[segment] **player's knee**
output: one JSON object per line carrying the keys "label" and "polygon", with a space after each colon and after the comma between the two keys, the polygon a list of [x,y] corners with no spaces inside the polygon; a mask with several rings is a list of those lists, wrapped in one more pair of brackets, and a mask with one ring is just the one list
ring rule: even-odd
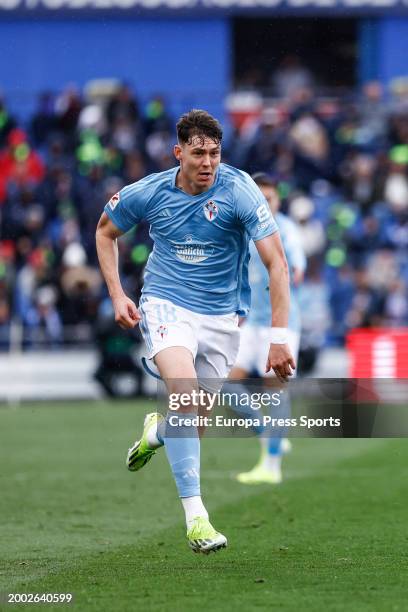
{"label": "player's knee", "polygon": [[199,390],[196,381],[190,380],[176,379],[171,381],[167,381],[167,388],[169,400],[169,406],[174,410],[181,412],[197,412],[199,405]]}

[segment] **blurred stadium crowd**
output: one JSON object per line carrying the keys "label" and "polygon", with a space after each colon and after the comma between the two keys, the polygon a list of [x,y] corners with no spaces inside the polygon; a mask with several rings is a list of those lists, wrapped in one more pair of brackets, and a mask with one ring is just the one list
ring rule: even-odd
{"label": "blurred stadium crowd", "polygon": [[[284,209],[299,225],[309,264],[301,296],[304,319],[303,346],[343,345],[348,329],[363,326],[402,326],[408,324],[408,85],[402,80],[387,99],[379,83],[369,83],[359,92],[342,97],[323,98],[315,95],[313,88],[304,84],[291,90],[287,96],[265,100],[261,111],[251,115],[231,117],[225,133],[224,160],[251,173],[262,170],[276,177]],[[123,84],[101,95],[80,94],[72,85],[56,96],[46,93],[39,98],[38,109],[27,124],[21,125],[3,99],[0,111],[0,348],[8,348],[13,321],[21,322],[25,348],[42,345],[52,347],[93,340],[95,323],[109,315],[109,302],[97,265],[94,243],[95,227],[105,203],[123,186],[151,173],[173,167],[174,117],[170,116],[160,96],[142,106],[128,86]],[[142,272],[152,245],[146,227],[143,223],[120,241],[122,275],[126,290],[133,296],[140,292]]]}

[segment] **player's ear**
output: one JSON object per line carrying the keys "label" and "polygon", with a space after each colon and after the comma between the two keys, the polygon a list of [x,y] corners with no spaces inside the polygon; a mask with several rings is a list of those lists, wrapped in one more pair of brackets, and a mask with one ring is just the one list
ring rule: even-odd
{"label": "player's ear", "polygon": [[180,161],[182,156],[182,150],[179,144],[176,144],[174,147],[174,154],[177,160]]}

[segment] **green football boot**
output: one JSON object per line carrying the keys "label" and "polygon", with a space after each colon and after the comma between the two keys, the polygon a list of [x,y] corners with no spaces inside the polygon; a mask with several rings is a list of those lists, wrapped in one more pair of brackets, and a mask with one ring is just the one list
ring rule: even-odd
{"label": "green football boot", "polygon": [[268,470],[261,465],[257,465],[251,470],[247,472],[239,473],[236,478],[240,483],[249,485],[258,484],[269,484],[276,485],[282,483],[282,474],[281,469]]}
{"label": "green football boot", "polygon": [[137,471],[144,467],[152,457],[160,446],[153,447],[149,444],[148,439],[154,437],[158,427],[166,419],[159,413],[151,413],[146,415],[144,422],[144,427],[142,436],[139,440],[135,442],[133,446],[129,448],[127,455],[126,464],[127,468],[131,471]]}
{"label": "green football boot", "polygon": [[187,531],[187,538],[190,546],[194,552],[198,553],[209,554],[210,552],[214,552],[227,547],[227,538],[222,534],[216,531],[207,518],[201,517],[195,517],[193,524]]}

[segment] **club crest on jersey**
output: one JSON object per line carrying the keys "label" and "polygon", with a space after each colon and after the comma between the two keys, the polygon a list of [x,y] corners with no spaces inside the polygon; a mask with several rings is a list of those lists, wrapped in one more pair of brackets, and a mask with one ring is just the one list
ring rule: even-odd
{"label": "club crest on jersey", "polygon": [[163,324],[160,324],[156,331],[161,338],[162,340],[167,336],[168,332],[167,326]]}
{"label": "club crest on jersey", "polygon": [[204,213],[207,220],[211,222],[217,217],[218,213],[218,206],[212,199],[204,204]]}
{"label": "club crest on jersey", "polygon": [[120,200],[120,193],[118,192],[112,196],[108,203],[111,209],[114,210]]}

